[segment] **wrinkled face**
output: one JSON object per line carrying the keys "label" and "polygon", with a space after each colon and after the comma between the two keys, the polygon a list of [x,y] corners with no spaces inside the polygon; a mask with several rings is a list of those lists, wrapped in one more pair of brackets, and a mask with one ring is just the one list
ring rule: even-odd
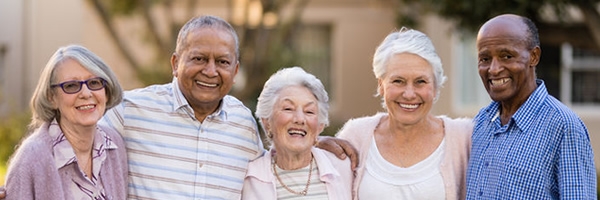
{"label": "wrinkled face", "polygon": [[324,128],[324,125],[319,123],[318,114],[318,103],[316,98],[310,90],[302,86],[290,86],[281,90],[274,105],[273,112],[269,119],[262,119],[266,129],[273,135],[272,141],[277,152],[290,152],[299,153],[309,151],[314,144],[318,136]]}
{"label": "wrinkled face", "polygon": [[480,31],[477,38],[478,62],[478,71],[483,84],[492,100],[501,102],[512,101],[524,102],[535,88],[535,67],[539,59],[540,52],[539,48],[529,49],[528,44],[526,40],[528,35],[525,25],[516,21],[497,19],[485,24]]}
{"label": "wrinkled face", "polygon": [[436,91],[435,87],[433,69],[429,63],[424,59],[417,55],[409,53],[403,53],[392,56],[387,65],[387,71],[383,78],[378,80],[379,88],[379,92],[383,97],[386,106],[391,117],[404,124],[414,124],[424,119],[429,113],[433,105]]}
{"label": "wrinkled face", "polygon": [[186,99],[194,108],[203,107],[214,107],[218,106],[221,99],[229,93],[234,83],[234,77],[237,73],[239,65],[235,53],[235,41],[231,33],[220,28],[212,28],[206,27],[192,30],[185,39],[185,46],[181,51],[173,55],[171,61],[174,75],[178,78],[179,87]]}
{"label": "wrinkled face", "polygon": [[[83,84],[80,91],[73,94],[67,94],[59,87],[53,87],[53,95],[51,95],[50,100],[54,108],[58,109],[60,113],[60,117],[59,121],[62,126],[95,126],[104,114],[106,109],[107,98],[105,88],[93,91],[88,88],[86,84]],[[71,59],[67,59],[58,65],[55,70],[55,80],[53,80],[52,84],[57,84],[69,81],[82,81],[97,77],[78,63],[78,62]]]}

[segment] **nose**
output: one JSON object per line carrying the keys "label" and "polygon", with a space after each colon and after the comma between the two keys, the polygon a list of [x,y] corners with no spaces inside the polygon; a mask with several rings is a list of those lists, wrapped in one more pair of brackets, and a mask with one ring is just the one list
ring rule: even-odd
{"label": "nose", "polygon": [[416,96],[415,93],[415,89],[413,85],[412,84],[408,84],[405,88],[404,93],[403,91],[402,95],[404,98],[409,99],[414,98]]}
{"label": "nose", "polygon": [[213,77],[218,75],[216,68],[216,64],[214,59],[210,59],[209,61],[202,70],[202,73],[209,77]]}
{"label": "nose", "polygon": [[92,90],[90,90],[87,85],[88,84],[82,84],[81,86],[81,90],[79,92],[79,97],[84,98],[88,98],[92,96]]}
{"label": "nose", "polygon": [[488,69],[488,73],[492,74],[493,75],[497,74],[501,72],[503,68],[501,64],[498,60],[499,59],[493,58],[490,64],[490,67]]}
{"label": "nose", "polygon": [[303,125],[305,121],[305,116],[302,110],[300,109],[299,109],[295,112],[294,113],[293,121],[296,125],[297,124]]}

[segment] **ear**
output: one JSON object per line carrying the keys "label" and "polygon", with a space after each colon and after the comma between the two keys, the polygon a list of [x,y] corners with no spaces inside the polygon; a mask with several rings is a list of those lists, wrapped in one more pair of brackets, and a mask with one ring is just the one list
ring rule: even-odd
{"label": "ear", "polygon": [[177,73],[179,58],[177,54],[178,53],[173,53],[171,57],[170,64],[171,62],[172,72],[173,76],[176,77],[177,77]]}
{"label": "ear", "polygon": [[317,135],[318,138],[318,135],[320,135],[321,132],[322,133],[324,131],[325,125],[321,123],[320,122],[318,132],[319,134],[318,134]]}
{"label": "ear", "polygon": [[264,127],[264,131],[265,129],[268,133],[270,130],[270,126],[269,122],[266,118],[262,118],[259,120],[261,120]]}
{"label": "ear", "polygon": [[541,49],[538,45],[531,50],[530,51],[530,55],[529,66],[534,67],[536,67],[538,64],[540,60],[541,56]]}
{"label": "ear", "polygon": [[383,80],[381,79],[377,79],[378,84],[377,91],[378,89],[378,94],[381,96],[383,96],[384,92],[383,87],[383,82],[382,84]]}
{"label": "ear", "polygon": [[236,76],[239,70],[240,62],[238,61],[236,61],[234,72],[234,78]]}
{"label": "ear", "polygon": [[57,96],[49,92],[49,95],[48,93],[47,99],[50,103],[53,109],[57,109],[58,107],[58,106],[55,99],[56,97]]}

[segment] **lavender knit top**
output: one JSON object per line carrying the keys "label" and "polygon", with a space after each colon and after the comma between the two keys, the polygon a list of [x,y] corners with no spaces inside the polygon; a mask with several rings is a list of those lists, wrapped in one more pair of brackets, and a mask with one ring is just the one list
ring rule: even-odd
{"label": "lavender knit top", "polygon": [[[59,169],[61,165],[57,165],[53,149],[57,140],[51,136],[50,131],[56,131],[56,129],[50,129],[52,123],[45,123],[24,140],[11,159],[6,179],[6,192],[8,200],[15,199],[55,199],[66,200],[75,199],[73,194],[79,192],[77,187],[72,186],[78,182],[73,178],[76,173],[81,174],[76,162],[70,163]],[[102,161],[98,176],[94,179],[98,179],[103,191],[101,197],[95,197],[95,199],[126,199],[127,195],[128,166],[125,145],[120,135],[111,129],[103,127],[99,125],[97,129],[95,137],[104,137],[110,140],[110,145],[114,148],[102,148],[107,157]],[[98,165],[94,163],[94,168]]]}

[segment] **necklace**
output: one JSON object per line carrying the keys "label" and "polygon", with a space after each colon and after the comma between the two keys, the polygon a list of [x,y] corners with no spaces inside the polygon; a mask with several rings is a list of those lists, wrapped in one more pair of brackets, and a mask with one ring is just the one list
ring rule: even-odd
{"label": "necklace", "polygon": [[310,184],[313,168],[313,162],[314,158],[311,153],[311,158],[309,166],[309,170],[308,179],[305,187],[304,190],[303,190],[299,192],[293,190],[286,185],[281,179],[278,174],[276,167],[275,159],[273,157],[272,163],[272,167],[275,175],[278,181],[288,192],[298,195],[306,196]]}

